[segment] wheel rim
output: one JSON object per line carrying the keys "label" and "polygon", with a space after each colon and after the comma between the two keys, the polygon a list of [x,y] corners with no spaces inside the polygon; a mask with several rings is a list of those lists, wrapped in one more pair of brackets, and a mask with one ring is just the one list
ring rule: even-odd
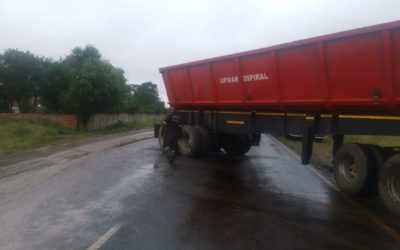
{"label": "wheel rim", "polygon": [[388,191],[391,196],[396,202],[400,202],[400,170],[397,170],[389,176],[388,175],[387,184]]}
{"label": "wheel rim", "polygon": [[190,148],[191,144],[191,139],[189,135],[185,133],[183,136],[183,142],[186,148]]}
{"label": "wheel rim", "polygon": [[357,179],[359,172],[359,167],[354,158],[350,155],[346,155],[340,160],[339,165],[339,172],[340,174],[346,181],[351,182],[355,182],[356,178]]}
{"label": "wheel rim", "polygon": [[180,143],[181,147],[185,152],[189,152],[191,149],[192,142],[192,138],[190,137],[188,133],[184,132],[183,132],[180,139]]}

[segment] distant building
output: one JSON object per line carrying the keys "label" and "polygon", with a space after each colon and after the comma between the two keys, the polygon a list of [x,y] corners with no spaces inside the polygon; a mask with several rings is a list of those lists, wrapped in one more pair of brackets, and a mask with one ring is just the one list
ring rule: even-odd
{"label": "distant building", "polygon": [[[14,100],[11,108],[13,113],[20,113],[20,111],[18,103],[15,101]],[[30,102],[32,104],[36,103],[35,102],[35,98],[33,97],[31,97]],[[40,107],[40,105],[36,105],[39,107]]]}
{"label": "distant building", "polygon": [[17,102],[15,101],[13,101],[12,108],[12,112],[15,113],[20,113],[19,107]]}

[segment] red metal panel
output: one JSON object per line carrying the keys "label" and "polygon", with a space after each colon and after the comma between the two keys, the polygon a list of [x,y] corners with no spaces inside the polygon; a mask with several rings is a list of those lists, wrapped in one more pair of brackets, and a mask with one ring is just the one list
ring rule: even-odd
{"label": "red metal panel", "polygon": [[170,76],[168,71],[167,71],[162,74],[164,83],[166,89],[167,95],[169,102],[169,104],[174,106],[175,104],[175,96],[172,84],[171,83]]}
{"label": "red metal panel", "polygon": [[319,63],[318,51],[315,43],[310,45],[297,47],[281,50],[276,53],[278,72],[280,79],[280,83],[283,87],[282,92],[282,101],[286,103],[309,102],[321,102],[323,99],[323,94],[321,86],[321,71]]}
{"label": "red metal panel", "polygon": [[186,80],[185,78],[186,85],[189,89],[192,95],[192,98],[193,102],[196,102],[196,99],[194,97],[193,86],[193,82],[192,84],[191,78],[189,74],[189,69],[187,68],[185,68],[186,76]]}
{"label": "red metal panel", "polygon": [[389,30],[388,32],[387,30],[382,32],[383,40],[384,58],[384,62],[385,76],[384,74],[385,82],[385,90],[387,102],[389,107],[392,111],[393,112],[397,112],[397,109],[395,104],[395,100],[394,93],[395,89],[393,75],[392,51],[391,39],[391,35]]}
{"label": "red metal panel", "polygon": [[322,87],[325,105],[326,109],[330,112],[336,112],[336,111],[332,106],[330,102],[329,88],[328,77],[327,72],[325,55],[324,46],[323,42],[318,42],[318,48],[319,62],[321,70],[322,83]]}
{"label": "red metal panel", "polygon": [[273,72],[273,68],[272,61],[270,53],[265,54],[261,54],[252,56],[243,57],[240,64],[242,73],[242,79],[245,86],[247,98],[247,102],[251,105],[261,105],[264,103],[278,102],[279,97],[278,88],[276,77]]}
{"label": "red metal panel", "polygon": [[393,22],[366,27],[327,35],[320,36],[312,38],[296,41],[264,48],[243,52],[224,56],[207,59],[177,65],[166,67],[160,68],[160,72],[170,69],[172,69],[190,66],[207,63],[212,63],[212,62],[228,60],[233,58],[257,54],[287,48],[305,45],[322,41],[325,41],[354,36],[370,33],[375,31],[379,31],[400,28],[400,20]]}
{"label": "red metal panel", "polygon": [[238,109],[295,111],[308,112],[400,112],[400,21],[308,39],[251,51],[179,65],[161,68],[169,99],[172,105],[179,107]]}
{"label": "red metal panel", "polygon": [[392,52],[393,75],[394,81],[394,90],[397,106],[399,106],[400,100],[400,28],[392,31],[391,37],[392,43],[391,41],[392,48],[391,52]]}
{"label": "red metal panel", "polygon": [[275,51],[272,51],[271,54],[273,71],[272,72],[273,76],[275,76],[273,79],[275,78],[275,81],[278,86],[277,90],[278,92],[277,97],[278,95],[278,102],[280,107],[282,111],[288,111],[287,107],[286,107],[282,101],[282,84],[280,84],[277,65],[276,55]]}
{"label": "red metal panel", "polygon": [[247,109],[247,104],[245,103],[246,99],[245,97],[246,91],[246,89],[244,85],[243,85],[242,72],[240,64],[239,58],[235,58],[235,61],[237,73],[239,85],[242,87],[241,98],[242,96],[242,102],[245,108]]}
{"label": "red metal panel", "polygon": [[216,105],[216,107],[220,108],[219,104],[219,100],[218,95],[216,88],[216,84],[214,80],[214,76],[211,68],[211,64],[209,62],[207,65],[208,72],[210,79],[213,92]]}
{"label": "red metal panel", "polygon": [[171,84],[174,90],[175,98],[175,104],[178,105],[184,105],[182,104],[188,105],[193,103],[192,94],[187,77],[187,73],[185,68],[179,68],[181,69],[171,70],[169,72],[170,78],[171,80],[170,84]]}
{"label": "red metal panel", "polygon": [[242,87],[239,81],[239,78],[235,60],[231,59],[232,60],[227,60],[216,63],[211,64],[213,75],[213,80],[216,85],[216,89],[217,95],[222,98],[219,100],[220,104],[237,104],[237,105],[241,104],[243,100],[242,95]]}
{"label": "red metal panel", "polygon": [[211,77],[208,70],[208,66],[204,64],[203,65],[193,66],[194,67],[189,67],[189,73],[191,81],[193,88],[194,98],[196,101],[196,103],[203,104],[213,104],[215,100],[214,99],[213,92],[212,87],[213,89]]}
{"label": "red metal panel", "polygon": [[381,96],[385,96],[384,89],[384,81],[383,54],[383,42],[381,32],[374,32],[376,33],[365,34],[358,36],[354,36],[325,42],[326,59],[329,83],[331,87],[331,99],[334,101],[347,101],[356,102],[364,100],[375,102],[374,97],[374,93],[375,89],[380,89]]}

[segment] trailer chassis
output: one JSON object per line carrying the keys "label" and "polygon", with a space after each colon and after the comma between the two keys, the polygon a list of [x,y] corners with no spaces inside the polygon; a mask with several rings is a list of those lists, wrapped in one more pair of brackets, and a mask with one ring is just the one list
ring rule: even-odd
{"label": "trailer chassis", "polygon": [[[261,112],[233,111],[201,110],[182,109],[175,112],[182,118],[183,131],[193,127],[200,131],[194,143],[201,144],[198,151],[204,153],[212,142],[219,139],[223,141],[229,138],[227,146],[222,146],[227,153],[234,154],[242,154],[247,152],[251,146],[258,145],[261,134],[287,135],[292,134],[302,135],[302,143],[301,164],[309,164],[312,156],[314,136],[322,137],[331,134],[333,139],[334,168],[335,180],[340,190],[349,194],[371,193],[379,189],[379,193],[386,205],[391,211],[400,216],[400,153],[400,147],[382,148],[375,145],[364,145],[355,143],[343,144],[345,135],[377,135],[400,136],[400,116],[388,116],[372,114],[364,115],[340,114]],[[241,148],[237,149],[229,147],[233,144],[241,144]],[[162,137],[157,126],[155,130],[156,137]],[[203,142],[207,140],[207,145]]]}

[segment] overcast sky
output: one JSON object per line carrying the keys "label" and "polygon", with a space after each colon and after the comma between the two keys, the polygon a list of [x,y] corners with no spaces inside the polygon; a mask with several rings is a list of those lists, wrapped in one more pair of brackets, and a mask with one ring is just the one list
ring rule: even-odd
{"label": "overcast sky", "polygon": [[137,84],[146,81],[158,83],[161,98],[166,102],[166,94],[158,68],[175,64],[249,50],[340,31],[392,21],[400,20],[400,0],[241,0],[237,1],[211,0],[146,0],[140,1],[130,0],[97,0],[93,1],[77,0],[0,0],[0,53],[9,48],[15,48],[23,51],[28,50],[35,54],[56,59],[66,56],[75,46],[93,45],[98,48],[102,55],[114,65],[123,69],[128,82]]}

